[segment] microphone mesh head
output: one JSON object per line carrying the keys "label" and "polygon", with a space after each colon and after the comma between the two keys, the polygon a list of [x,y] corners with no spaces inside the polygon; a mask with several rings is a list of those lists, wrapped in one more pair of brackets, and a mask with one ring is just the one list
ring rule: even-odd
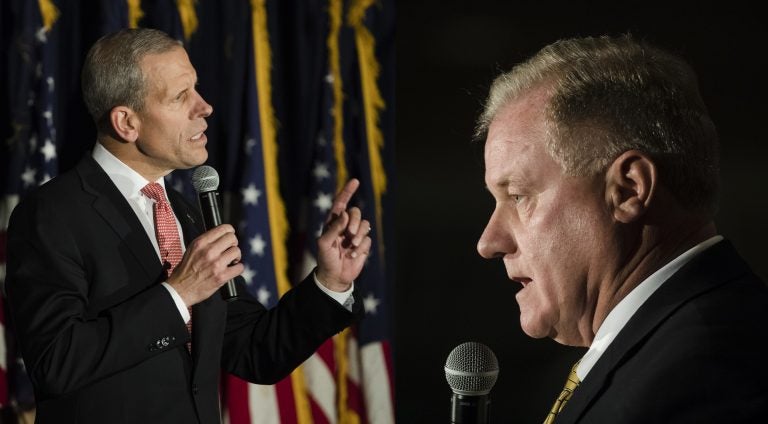
{"label": "microphone mesh head", "polygon": [[492,350],[483,344],[476,342],[466,342],[454,348],[449,355],[446,361],[445,368],[446,380],[454,393],[465,395],[483,395],[488,394],[496,382],[499,370],[498,361]]}
{"label": "microphone mesh head", "polygon": [[197,193],[204,193],[216,190],[219,185],[219,176],[216,170],[210,166],[204,165],[198,167],[194,170],[191,178],[193,186]]}

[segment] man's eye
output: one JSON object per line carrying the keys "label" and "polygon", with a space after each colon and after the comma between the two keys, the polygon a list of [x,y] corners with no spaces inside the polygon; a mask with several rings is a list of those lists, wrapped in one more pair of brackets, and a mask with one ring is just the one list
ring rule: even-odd
{"label": "man's eye", "polygon": [[516,203],[516,204],[521,202],[523,198],[523,196],[518,194],[515,194],[511,195],[512,200]]}

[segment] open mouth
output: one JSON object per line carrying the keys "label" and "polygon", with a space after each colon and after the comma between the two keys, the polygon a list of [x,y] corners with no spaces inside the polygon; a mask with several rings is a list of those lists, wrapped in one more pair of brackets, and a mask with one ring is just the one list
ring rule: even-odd
{"label": "open mouth", "polygon": [[194,135],[194,136],[190,138],[190,140],[195,141],[201,140],[204,136],[204,132],[201,132]]}
{"label": "open mouth", "polygon": [[532,280],[531,278],[523,277],[512,277],[511,279],[521,284],[523,287],[524,288],[529,284],[533,281]]}

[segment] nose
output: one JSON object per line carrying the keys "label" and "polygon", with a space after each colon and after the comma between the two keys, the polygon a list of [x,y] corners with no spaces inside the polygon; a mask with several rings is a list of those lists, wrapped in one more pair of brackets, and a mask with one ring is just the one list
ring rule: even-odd
{"label": "nose", "polygon": [[503,257],[505,254],[514,252],[517,248],[512,234],[504,223],[496,209],[491,216],[478,242],[477,247],[478,252],[483,258],[490,259]]}
{"label": "nose", "polygon": [[203,97],[199,93],[195,92],[197,96],[197,101],[194,109],[193,110],[194,117],[201,117],[205,118],[211,115],[213,111],[213,107],[205,101]]}

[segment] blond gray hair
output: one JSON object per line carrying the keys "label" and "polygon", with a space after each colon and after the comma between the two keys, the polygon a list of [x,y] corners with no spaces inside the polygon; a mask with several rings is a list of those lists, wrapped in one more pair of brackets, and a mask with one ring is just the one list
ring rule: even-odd
{"label": "blond gray hair", "polygon": [[476,136],[484,140],[490,123],[502,107],[533,89],[544,86],[549,89],[550,96],[545,111],[548,128],[547,150],[569,175],[595,175],[606,170],[616,157],[629,150],[639,150],[649,155],[657,165],[663,183],[685,207],[711,216],[716,212],[719,183],[719,161],[717,133],[701,97],[695,73],[681,58],[637,40],[628,34],[620,37],[578,38],[561,40],[545,47],[532,57],[495,79],[476,128]]}
{"label": "blond gray hair", "polygon": [[142,111],[147,91],[146,81],[141,69],[140,62],[147,55],[164,53],[183,45],[160,30],[141,28],[137,29],[124,29],[101,38],[91,47],[84,62],[81,78],[83,98],[90,114],[99,128],[103,128],[109,113],[116,106],[126,106],[136,111]]}

